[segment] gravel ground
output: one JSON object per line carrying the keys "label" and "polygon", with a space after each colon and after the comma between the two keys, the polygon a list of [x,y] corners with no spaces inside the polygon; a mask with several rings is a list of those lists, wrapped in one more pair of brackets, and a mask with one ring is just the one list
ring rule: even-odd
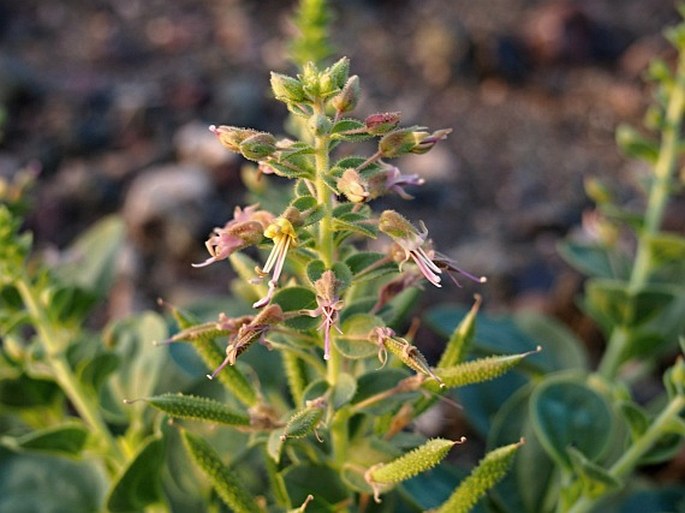
{"label": "gravel ground", "polygon": [[[455,130],[447,141],[425,156],[400,160],[402,171],[420,173],[427,181],[411,203],[392,200],[384,203],[426,222],[438,247],[475,273],[489,275],[491,284],[482,289],[489,310],[535,306],[575,323],[572,302],[581,281],[555,256],[555,242],[577,227],[587,206],[582,178],[595,175],[611,183],[627,201],[640,202],[630,183],[640,168],[619,156],[612,135],[618,122],[639,122],[650,95],[641,76],[651,56],[673,57],[660,32],[678,19],[670,0],[577,1],[465,0],[334,1],[333,39],[339,54],[351,57],[353,72],[361,76],[364,98],[358,110],[362,116],[378,111],[402,111],[405,122]],[[241,200],[240,161],[224,152],[205,128],[212,123],[254,127],[279,132],[286,111],[268,95],[268,70],[293,72],[284,55],[293,1],[206,0],[167,2],[159,0],[42,1],[0,2],[0,95],[7,117],[0,154],[0,175],[10,175],[20,166],[36,160],[42,168],[33,209],[27,221],[40,247],[62,247],[97,218],[116,211],[124,215],[132,233],[124,268],[128,281],[113,315],[153,305],[158,295],[179,302],[226,289],[225,269],[194,271],[188,263],[204,259],[202,242],[212,226],[222,224]],[[471,287],[429,293],[424,301],[470,301]]]}

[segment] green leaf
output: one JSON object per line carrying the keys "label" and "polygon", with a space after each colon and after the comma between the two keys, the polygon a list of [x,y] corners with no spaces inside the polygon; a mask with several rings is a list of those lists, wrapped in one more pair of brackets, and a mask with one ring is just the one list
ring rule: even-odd
{"label": "green leaf", "polygon": [[577,242],[569,240],[565,240],[560,243],[557,248],[561,256],[571,265],[584,274],[593,277],[612,279],[627,279],[630,267],[626,258],[616,254],[610,254],[607,249],[597,244]]}
{"label": "green leaf", "polygon": [[84,447],[88,436],[88,431],[84,425],[76,423],[70,423],[34,431],[18,438],[11,440],[11,446],[17,447],[26,450],[58,453],[74,456],[80,454]]}
{"label": "green leaf", "polygon": [[56,276],[66,284],[79,286],[87,291],[94,293],[97,297],[104,297],[109,290],[115,277],[116,269],[116,260],[123,245],[125,234],[125,227],[123,222],[119,217],[111,216],[100,221],[83,234],[68,248],[64,262],[54,269]]}
{"label": "green leaf", "polygon": [[286,440],[284,436],[285,428],[278,428],[272,431],[269,435],[267,443],[267,454],[278,464],[280,461],[283,446]]}
{"label": "green leaf", "polygon": [[633,128],[622,123],[616,130],[616,143],[627,156],[638,159],[644,160],[651,164],[655,163],[659,155],[659,151],[657,142],[649,140],[642,136]]}
{"label": "green leaf", "polygon": [[6,407],[15,408],[26,409],[51,405],[61,396],[61,389],[52,381],[32,378],[25,374],[22,374],[15,378],[0,380],[0,404]]}
{"label": "green leaf", "polygon": [[398,272],[398,265],[388,259],[387,255],[381,253],[369,252],[358,252],[348,257],[345,261],[354,278],[355,282],[361,282],[380,277],[389,273]]}
{"label": "green leaf", "polygon": [[331,132],[331,139],[349,142],[368,140],[372,137],[366,132],[366,128],[363,122],[353,119],[341,119],[333,125]]}
{"label": "green leaf", "polygon": [[587,356],[583,344],[576,335],[560,322],[551,317],[531,311],[523,311],[515,314],[513,318],[518,328],[526,335],[539,342],[542,349],[540,356],[545,360],[545,368],[550,370],[575,369],[588,369]]}
{"label": "green leaf", "polygon": [[169,364],[168,352],[163,348],[154,346],[152,342],[166,340],[168,331],[164,320],[159,314],[148,312],[124,319],[109,326],[106,331],[106,339],[123,364],[112,377],[110,382],[118,398],[122,399],[133,399],[153,395],[160,387],[159,381]]}
{"label": "green leaf", "polygon": [[629,401],[620,401],[617,405],[620,412],[625,420],[626,420],[630,430],[632,440],[634,441],[641,437],[648,428],[650,423],[647,413],[637,404]]}
{"label": "green leaf", "polygon": [[379,348],[369,340],[369,336],[374,329],[385,326],[384,321],[377,316],[365,313],[357,313],[346,318],[343,322],[341,328],[343,335],[334,338],[335,347],[347,358],[356,359],[360,359],[368,357],[377,353]]}
{"label": "green leaf", "polygon": [[359,216],[352,219],[333,218],[332,228],[336,232],[336,237],[339,242],[343,238],[351,234],[355,234],[374,239],[377,237],[377,231],[373,225],[363,216]]}
{"label": "green leaf", "polygon": [[621,481],[611,475],[607,470],[590,461],[579,451],[573,447],[569,447],[567,451],[569,455],[574,469],[576,473],[580,478],[583,485],[583,491],[584,495],[595,498],[603,495],[612,491],[616,491],[622,487]]}
{"label": "green leaf", "polygon": [[96,302],[97,298],[94,293],[79,287],[67,286],[56,286],[46,291],[48,308],[49,314],[54,322],[61,323],[67,325],[74,323],[80,323],[87,315]]}
{"label": "green leaf", "polygon": [[442,506],[436,510],[436,513],[468,513],[477,503],[483,495],[505,476],[517,451],[523,443],[523,439],[520,442],[508,445],[488,452],[478,465],[465,480],[461,482],[456,490]]}
{"label": "green leaf", "polygon": [[161,471],[164,461],[164,441],[160,438],[154,437],[145,443],[115,482],[113,486],[107,501],[107,507],[110,512],[128,512],[141,510],[149,505],[162,501],[164,496],[161,484]]}
{"label": "green leaf", "polygon": [[294,207],[300,212],[303,213],[307,212],[307,216],[303,218],[303,222],[302,227],[306,227],[319,221],[323,218],[324,214],[323,208],[318,203],[316,199],[313,196],[308,195],[304,196],[301,196],[295,199],[290,205]]}
{"label": "green leaf", "polygon": [[590,311],[596,314],[602,325],[610,328],[614,326],[634,326],[644,323],[656,315],[660,309],[670,302],[671,294],[657,288],[645,288],[633,295],[629,290],[627,282],[612,280],[596,279],[589,282],[586,289],[586,304]]}
{"label": "green leaf", "polygon": [[550,488],[556,480],[555,465],[539,442],[532,428],[529,413],[529,402],[531,393],[534,387],[532,382],[518,390],[508,399],[494,415],[491,428],[487,434],[487,448],[489,449],[514,443],[522,438],[527,441],[519,450],[512,466],[512,470],[491,490],[490,497],[501,511],[509,513],[538,513],[549,510],[545,505]]}
{"label": "green leaf", "polygon": [[543,446],[554,460],[566,468],[571,468],[571,461],[567,451],[568,447],[574,447],[590,461],[595,461],[603,454],[611,439],[614,420],[606,400],[591,388],[587,387],[583,380],[572,376],[552,376],[541,383],[532,394],[530,405],[530,412],[535,432]]}
{"label": "green leaf", "polygon": [[223,464],[215,450],[203,439],[184,430],[183,435],[183,442],[192,459],[208,478],[217,493],[224,503],[236,513],[257,513],[261,511],[254,499],[246,489],[239,476]]}
{"label": "green leaf", "polygon": [[647,246],[651,259],[651,267],[652,265],[650,280],[665,283],[685,283],[685,238],[681,236],[671,233],[659,233],[652,235],[646,235],[644,241]]}
{"label": "green leaf", "polygon": [[353,399],[352,403],[358,403],[395,386],[403,379],[409,375],[408,371],[401,369],[382,369],[368,372],[359,377],[357,391]]}
{"label": "green leaf", "polygon": [[88,461],[78,462],[54,456],[34,454],[16,454],[0,449],[0,511],[16,513],[57,513],[61,512],[78,513],[90,513],[103,510],[103,498],[106,479],[100,467]]}
{"label": "green leaf", "polygon": [[357,389],[357,381],[351,374],[345,373],[341,373],[333,388],[333,392],[331,398],[331,402],[334,410],[337,410],[351,401],[355,394]]}
{"label": "green leaf", "polygon": [[167,393],[157,396],[147,398],[143,401],[175,418],[197,420],[216,423],[233,426],[250,426],[250,418],[246,413],[236,410],[221,402],[208,398],[189,395]]}
{"label": "green leaf", "polygon": [[326,269],[326,266],[322,260],[313,260],[309,262],[306,268],[306,274],[312,285],[318,280]]}
{"label": "green leaf", "polygon": [[[293,286],[278,290],[274,296],[272,302],[279,305],[282,309],[284,313],[290,312],[294,312],[305,309],[315,309],[317,306],[315,293],[306,287]],[[320,325],[321,321],[318,317],[311,317],[307,315],[301,315],[284,321],[287,326],[302,331],[313,329]]]}
{"label": "green leaf", "polygon": [[348,499],[349,493],[340,478],[337,472],[328,466],[307,463],[299,465],[293,465],[284,471],[283,475],[289,495],[293,504],[300,504],[305,501],[308,495],[313,495],[314,499],[307,511],[335,511],[334,506]]}

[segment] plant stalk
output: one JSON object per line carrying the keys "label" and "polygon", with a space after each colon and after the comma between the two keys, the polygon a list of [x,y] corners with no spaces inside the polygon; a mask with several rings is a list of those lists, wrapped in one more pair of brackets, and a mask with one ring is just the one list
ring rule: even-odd
{"label": "plant stalk", "polygon": [[[638,293],[648,281],[652,263],[650,240],[660,229],[671,189],[679,152],[678,148],[685,101],[685,53],[682,53],[679,60],[674,83],[667,108],[658,159],[654,166],[654,174],[648,198],[643,225],[639,232],[637,252],[627,290],[632,294]],[[612,332],[607,345],[607,349],[599,367],[599,372],[604,378],[611,380],[616,376],[630,340],[625,326],[617,326]]]}
{"label": "plant stalk", "polygon": [[63,337],[50,321],[30,285],[23,279],[18,279],[15,284],[32,319],[47,356],[47,362],[51,369],[55,380],[72,404],[80,416],[93,431],[105,448],[112,464],[117,468],[121,467],[124,462],[124,457],[112,435],[99,413],[97,404],[87,392],[74,374],[68,362],[63,354]]}
{"label": "plant stalk", "polygon": [[[639,439],[632,443],[630,447],[616,463],[609,470],[609,474],[616,479],[621,479],[630,473],[637,465],[641,457],[651,449],[658,441],[663,436],[668,432],[668,425],[673,419],[678,417],[683,409],[685,409],[685,396],[679,395],[671,400],[666,407]],[[589,513],[601,497],[596,497],[592,498],[584,496],[575,503],[566,513]]]}

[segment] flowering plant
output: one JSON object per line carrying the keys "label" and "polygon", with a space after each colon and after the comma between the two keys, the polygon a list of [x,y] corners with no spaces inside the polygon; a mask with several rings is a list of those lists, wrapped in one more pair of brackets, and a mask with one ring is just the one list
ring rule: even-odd
{"label": "flowering plant", "polygon": [[[460,440],[408,438],[405,429],[447,390],[495,378],[516,365],[530,353],[500,355],[464,362],[476,311],[462,323],[451,338],[438,365],[433,367],[414,343],[412,331],[402,337],[403,314],[414,291],[424,283],[441,288],[445,274],[458,284],[455,274],[481,284],[487,281],[460,269],[454,261],[434,250],[424,223],[418,228],[394,209],[373,214],[374,200],[390,193],[410,200],[406,188],[424,183],[417,175],[404,175],[391,159],[410,154],[424,154],[450,134],[449,128],[432,132],[421,126],[401,127],[400,112],[377,113],[358,119],[351,117],[360,95],[360,78],[349,73],[349,60],[344,57],[326,68],[308,61],[296,76],[271,73],[272,94],[293,114],[299,137],[296,141],[251,129],[223,125],[209,127],[224,147],[257,164],[252,172],[289,178],[293,185],[289,202],[281,212],[269,212],[257,204],[235,210],[234,219],[215,229],[205,244],[211,257],[196,266],[232,264],[242,282],[235,288],[251,309],[233,318],[222,312],[217,321],[196,325],[182,311],[172,309],[182,329],[167,342],[191,342],[208,368],[237,403],[234,407],[205,397],[169,394],[144,399],[173,418],[218,422],[249,434],[250,444],[265,448],[264,466],[274,491],[265,500],[274,506],[322,511],[365,510],[371,500],[385,505],[381,510],[394,511],[399,497],[393,493],[401,483],[438,464]],[[189,427],[182,432],[190,456],[204,472],[225,503],[236,511],[261,511],[257,501],[243,492],[239,478],[225,467],[219,454]],[[521,441],[491,451],[468,479],[448,498],[431,497],[440,512],[466,511],[503,476]],[[285,374],[285,390],[266,390],[248,363],[241,364],[256,342],[277,353]],[[335,156],[340,146],[377,140],[370,156]],[[250,245],[267,251],[263,266],[246,253]],[[386,246],[381,252],[364,249],[364,239],[382,239]],[[215,343],[226,345],[224,358]]]}

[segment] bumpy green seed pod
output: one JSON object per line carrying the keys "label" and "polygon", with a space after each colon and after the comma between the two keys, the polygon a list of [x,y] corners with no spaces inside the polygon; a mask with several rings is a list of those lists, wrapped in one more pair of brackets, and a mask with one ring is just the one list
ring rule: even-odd
{"label": "bumpy green seed pod", "polygon": [[388,463],[379,464],[372,467],[366,472],[365,479],[374,490],[375,500],[379,500],[379,494],[396,484],[411,478],[422,472],[434,467],[444,458],[453,446],[466,440],[455,441],[439,438],[428,441],[423,445]]}
{"label": "bumpy green seed pod", "polygon": [[182,435],[184,444],[192,459],[207,476],[217,493],[224,503],[236,513],[257,513],[261,511],[256,502],[246,489],[238,476],[223,464],[215,450],[201,438],[184,431]]}
{"label": "bumpy green seed pod", "polygon": [[317,400],[309,401],[306,407],[299,410],[292,415],[288,421],[281,436],[282,441],[289,438],[302,438],[315,431],[323,416],[324,410],[327,402],[323,399]]}
{"label": "bumpy green seed pod", "polygon": [[145,401],[154,407],[176,418],[198,420],[217,423],[234,426],[250,426],[250,418],[245,412],[241,412],[215,400],[206,398],[189,395],[167,393],[145,399]]}
{"label": "bumpy green seed pod", "polygon": [[455,388],[475,383],[491,380],[496,378],[504,374],[519,363],[526,357],[539,351],[542,348],[538,347],[535,351],[505,356],[493,356],[474,360],[454,366],[445,368],[438,368],[435,371],[444,384],[446,388]]}
{"label": "bumpy green seed pod", "polygon": [[457,489],[444,504],[439,507],[434,513],[468,513],[483,495],[505,476],[516,452],[525,442],[522,438],[519,442],[496,449],[488,453],[466,479],[462,481]]}
{"label": "bumpy green seed pod", "polygon": [[[240,402],[249,407],[255,406],[258,401],[256,390],[239,369],[234,366],[227,368],[216,377]],[[207,367],[213,369],[219,366],[224,359],[224,354],[214,341],[216,334],[210,330],[217,328],[215,323],[211,323],[214,327],[207,325],[200,325],[208,328],[206,332],[200,328],[198,335],[187,339],[191,341],[195,349]],[[171,311],[183,333],[193,329],[192,321],[187,315],[176,308],[172,308]]]}
{"label": "bumpy green seed pod", "polygon": [[407,366],[420,373],[432,378],[438,383],[441,388],[444,386],[440,377],[434,373],[424,356],[417,348],[405,340],[392,337],[384,338],[383,344],[385,348],[399,358]]}
{"label": "bumpy green seed pod", "polygon": [[436,368],[447,368],[455,365],[463,361],[473,338],[475,333],[476,317],[481,304],[481,295],[476,295],[474,304],[470,310],[455,329],[451,335],[439,362]]}

